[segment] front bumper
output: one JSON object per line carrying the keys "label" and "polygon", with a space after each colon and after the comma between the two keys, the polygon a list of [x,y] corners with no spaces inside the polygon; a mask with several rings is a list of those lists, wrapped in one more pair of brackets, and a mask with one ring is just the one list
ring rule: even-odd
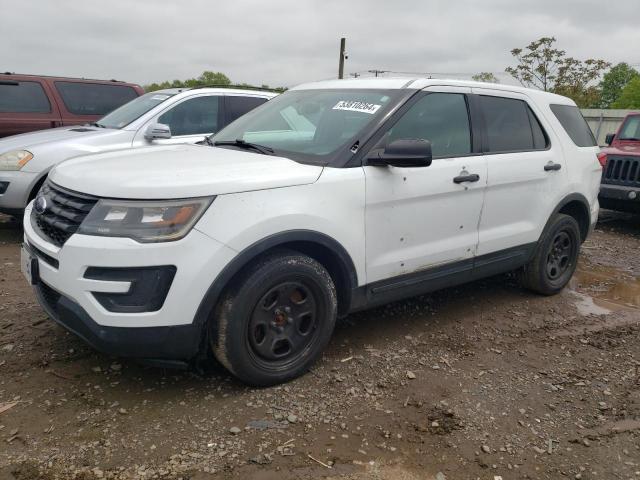
{"label": "front bumper", "polygon": [[[237,253],[194,228],[185,238],[175,242],[142,244],[126,238],[102,237],[76,234],[71,236],[62,247],[57,247],[37,234],[30,222],[31,204],[25,210],[24,232],[25,242],[37,259],[40,284],[36,286],[36,293],[42,306],[52,318],[100,350],[114,355],[143,358],[188,360],[196,355],[204,330],[203,325],[194,322],[199,307],[208,289],[218,274]],[[157,310],[137,313],[108,311],[93,293],[125,294],[131,290],[131,282],[103,280],[87,277],[86,272],[90,267],[113,268],[156,267],[160,265],[175,265],[175,275],[162,306]]]}
{"label": "front bumper", "polygon": [[640,212],[640,187],[624,186],[619,185],[601,184],[598,198],[601,207],[608,209],[632,212],[636,213]]}
{"label": "front bumper", "polygon": [[187,361],[197,356],[202,339],[202,329],[194,325],[132,328],[120,327],[107,327],[97,324],[83,308],[71,299],[54,290],[43,282],[39,282],[34,288],[39,302],[48,315],[55,321],[66,329],[80,337],[94,348],[105,353],[122,357],[140,358],[161,361],[171,360],[176,361]]}
{"label": "front bumper", "polygon": [[6,184],[6,191],[4,186],[0,191],[5,190],[0,195],[0,213],[4,213],[13,215],[21,213],[25,209],[30,194],[37,184],[40,178],[39,173],[20,171],[0,171],[0,184]]}

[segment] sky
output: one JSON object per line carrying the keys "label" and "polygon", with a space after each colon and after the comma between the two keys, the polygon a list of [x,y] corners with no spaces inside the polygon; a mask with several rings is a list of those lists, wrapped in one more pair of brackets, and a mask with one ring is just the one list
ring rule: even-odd
{"label": "sky", "polygon": [[514,82],[504,72],[505,67],[514,64],[510,51],[542,36],[556,36],[559,47],[575,58],[601,58],[614,63],[624,61],[640,67],[640,27],[640,0],[617,0],[610,4],[597,0],[290,0],[184,0],[178,1],[154,0],[0,0],[0,71],[121,80],[144,84],[157,81],[192,78],[207,70],[224,72],[233,82],[288,87],[306,82],[337,77],[340,36],[347,39],[346,74],[374,69],[402,72],[430,73],[437,77],[464,78],[481,71],[493,71],[504,84]]}

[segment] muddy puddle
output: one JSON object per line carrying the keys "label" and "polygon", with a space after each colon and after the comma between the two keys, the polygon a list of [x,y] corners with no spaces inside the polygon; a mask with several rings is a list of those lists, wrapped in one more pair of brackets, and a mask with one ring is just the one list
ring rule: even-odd
{"label": "muddy puddle", "polygon": [[577,297],[576,305],[581,315],[601,315],[615,311],[640,309],[640,279],[624,271],[615,268],[581,262],[578,267],[570,283],[570,288]]}

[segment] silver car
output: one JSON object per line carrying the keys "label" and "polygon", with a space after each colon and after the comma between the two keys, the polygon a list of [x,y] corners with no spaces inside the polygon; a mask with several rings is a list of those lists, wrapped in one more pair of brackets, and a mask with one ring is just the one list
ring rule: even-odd
{"label": "silver car", "polygon": [[28,203],[35,195],[53,166],[72,157],[93,153],[142,146],[200,142],[206,136],[216,132],[247,112],[278,94],[269,91],[228,88],[195,88],[187,89],[168,89],[151,92],[137,98],[108,114],[95,123],[82,126],[71,126],[28,133],[0,139],[0,212],[12,215],[20,215]]}

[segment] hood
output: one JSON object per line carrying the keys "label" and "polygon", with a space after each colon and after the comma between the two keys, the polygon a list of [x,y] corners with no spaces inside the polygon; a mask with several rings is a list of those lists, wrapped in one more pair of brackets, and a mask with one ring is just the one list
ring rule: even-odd
{"label": "hood", "polygon": [[613,143],[613,145],[609,147],[604,147],[601,151],[609,155],[634,156],[640,156],[640,142],[636,141],[618,141]]}
{"label": "hood", "polygon": [[117,133],[119,130],[77,125],[73,126],[48,129],[16,135],[11,136],[0,139],[0,153],[18,149],[24,149],[29,150],[39,145],[44,143],[73,140],[81,142],[91,138]]}
{"label": "hood", "polygon": [[132,199],[161,199],[199,197],[315,183],[322,171],[322,167],[302,164],[284,158],[231,149],[194,145],[170,145],[139,148],[82,156],[61,163],[52,170],[49,177],[53,182],[65,188],[79,192],[101,197]]}

